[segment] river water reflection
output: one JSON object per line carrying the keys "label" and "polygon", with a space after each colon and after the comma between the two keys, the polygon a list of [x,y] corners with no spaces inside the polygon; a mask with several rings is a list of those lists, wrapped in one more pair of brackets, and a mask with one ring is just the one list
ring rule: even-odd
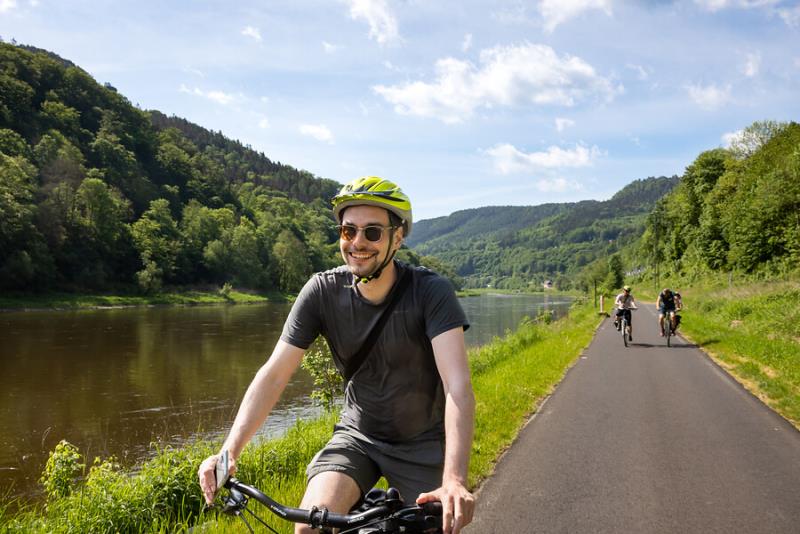
{"label": "river water reflection", "polygon": [[[229,427],[243,392],[277,340],[290,305],[272,303],[259,305],[137,308],[50,312],[0,313],[0,370],[4,390],[0,400],[0,492],[12,487],[10,496],[34,496],[38,490],[37,483],[48,454],[62,438],[74,443],[86,457],[115,455],[125,466],[134,464],[150,455],[152,441],[175,446],[198,437],[222,437]],[[569,306],[569,297],[542,295],[483,295],[460,299],[472,325],[466,335],[468,346],[481,345],[517,326],[522,316],[535,316],[544,308],[561,315]],[[260,435],[277,435],[297,419],[317,413],[309,399],[310,379],[302,370],[296,374]]]}

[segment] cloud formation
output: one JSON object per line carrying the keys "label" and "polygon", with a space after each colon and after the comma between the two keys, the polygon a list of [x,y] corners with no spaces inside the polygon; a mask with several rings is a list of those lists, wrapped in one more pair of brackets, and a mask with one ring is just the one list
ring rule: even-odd
{"label": "cloud formation", "polygon": [[584,189],[582,185],[574,181],[569,181],[562,177],[557,177],[555,178],[547,179],[543,178],[536,181],[536,188],[540,191],[546,193],[562,193],[568,191],[579,191]]}
{"label": "cloud formation", "polygon": [[225,93],[221,91],[211,91],[205,92],[196,87],[192,89],[188,88],[187,86],[182,84],[179,89],[181,92],[203,97],[223,105],[228,105],[234,102],[237,97],[231,94]]}
{"label": "cloud formation", "polygon": [[311,137],[319,141],[326,142],[333,145],[334,140],[333,135],[329,128],[323,124],[311,125],[313,124],[305,124],[298,127],[301,134]]}
{"label": "cloud formation", "polygon": [[756,53],[747,53],[745,59],[745,61],[741,68],[743,73],[748,77],[755,77],[758,73],[760,69],[761,58],[760,54]]}
{"label": "cloud formation", "polygon": [[469,118],[478,107],[515,106],[527,104],[541,105],[574,106],[577,102],[592,98],[611,101],[623,88],[614,86],[610,80],[597,74],[592,66],[580,58],[567,55],[559,57],[550,46],[526,43],[521,45],[497,46],[480,52],[480,66],[453,58],[440,59],[436,64],[437,79],[432,83],[417,81],[395,86],[374,85],[373,90],[393,105],[397,113],[436,118],[446,123],[457,123]]}
{"label": "cloud formation", "polygon": [[350,15],[353,20],[365,20],[369,25],[370,29],[369,36],[381,45],[389,44],[399,41],[400,37],[396,19],[385,0],[346,0],[350,7]]}
{"label": "cloud formation", "polygon": [[731,100],[731,89],[730,85],[723,87],[718,87],[714,84],[706,86],[696,85],[691,85],[685,86],[691,99],[700,107],[707,110],[715,110]]}
{"label": "cloud formation", "polygon": [[258,42],[262,42],[262,38],[259,29],[251,26],[246,26],[241,32],[242,35],[252,38]]}
{"label": "cloud formation", "polygon": [[550,146],[546,151],[526,153],[509,144],[505,143],[496,145],[485,151],[493,159],[495,169],[502,174],[509,174],[523,172],[530,172],[545,169],[553,169],[587,167],[592,165],[597,158],[604,154],[597,146],[587,147],[581,144],[577,144],[574,149],[563,149],[557,146]]}
{"label": "cloud formation", "polygon": [[17,4],[16,0],[0,0],[0,13],[8,12],[9,11],[16,8]]}
{"label": "cloud formation", "polygon": [[595,9],[603,10],[608,16],[612,16],[611,0],[543,0],[539,2],[538,10],[544,20],[544,27],[547,32],[553,32],[557,26],[575,17],[588,10]]}
{"label": "cloud formation", "polygon": [[747,9],[773,6],[779,3],[781,0],[695,0],[695,3],[708,10],[714,12],[724,9],[731,8]]}
{"label": "cloud formation", "polygon": [[556,118],[555,121],[556,131],[561,132],[565,130],[565,129],[574,125],[575,123],[573,120],[565,118]]}

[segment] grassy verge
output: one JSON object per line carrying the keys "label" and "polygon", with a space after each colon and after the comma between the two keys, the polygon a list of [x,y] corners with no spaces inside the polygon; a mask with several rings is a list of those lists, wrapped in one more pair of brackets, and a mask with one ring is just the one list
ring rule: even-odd
{"label": "grassy verge", "polygon": [[[796,277],[778,280],[739,277],[720,275],[690,282],[671,280],[660,283],[664,287],[678,288],[683,298],[684,307],[680,332],[685,337],[702,348],[710,357],[753,394],[800,429],[800,281]],[[638,299],[655,302],[658,292],[654,290],[652,281],[644,281],[633,287]]]}
{"label": "grassy verge", "polygon": [[681,330],[690,340],[704,348],[710,356],[755,395],[800,429],[800,282],[793,281],[755,283],[745,286],[717,288],[698,285],[682,290],[685,306]]}
{"label": "grassy verge", "polygon": [[[200,460],[214,451],[218,444],[197,443],[184,449],[162,451],[135,474],[126,473],[115,466],[113,460],[98,463],[86,473],[83,482],[72,481],[70,465],[80,461],[66,456],[50,470],[48,498],[45,504],[6,517],[0,506],[0,532],[175,532],[202,522],[201,532],[246,532],[243,526],[226,517],[216,518],[203,510],[195,472]],[[543,398],[548,395],[593,336],[598,319],[588,302],[573,306],[569,317],[550,324],[526,322],[515,332],[486,346],[469,351],[477,404],[475,440],[473,444],[469,480],[473,488],[490,475],[499,456],[513,441],[521,427]],[[299,502],[304,488],[304,468],[329,437],[335,417],[327,416],[315,421],[299,423],[282,438],[247,447],[240,461],[238,477],[259,487],[278,501],[293,505]],[[278,532],[292,532],[291,526],[279,520],[268,517]]]}
{"label": "grassy verge", "polygon": [[264,302],[271,300],[287,300],[284,295],[262,295],[232,290],[228,291],[177,290],[149,295],[117,295],[56,293],[37,295],[0,296],[0,310],[61,309],[72,309],[118,307],[161,305],[194,305],[234,303],[238,304]]}

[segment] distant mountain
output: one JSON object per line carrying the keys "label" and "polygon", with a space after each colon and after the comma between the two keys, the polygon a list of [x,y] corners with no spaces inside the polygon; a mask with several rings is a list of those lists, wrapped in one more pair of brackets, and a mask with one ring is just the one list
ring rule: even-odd
{"label": "distant mountain", "polygon": [[566,278],[597,258],[606,256],[635,241],[644,231],[646,217],[660,199],[678,184],[678,177],[651,178],[632,182],[607,201],[589,201],[528,207],[496,206],[459,211],[448,216],[417,222],[408,245],[419,254],[435,256],[452,265],[465,280],[467,287],[494,287],[521,288],[537,285],[546,279]]}

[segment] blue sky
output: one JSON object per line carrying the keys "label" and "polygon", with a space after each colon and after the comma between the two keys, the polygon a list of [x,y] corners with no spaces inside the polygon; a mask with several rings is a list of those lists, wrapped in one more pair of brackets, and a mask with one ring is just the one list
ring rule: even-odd
{"label": "blue sky", "polygon": [[725,145],[733,134],[757,120],[797,121],[800,116],[800,2],[772,0],[617,1],[613,0],[477,1],[370,0],[218,1],[156,1],[0,0],[0,37],[48,49],[82,66],[101,83],[109,82],[136,105],[185,118],[263,151],[269,158],[342,182],[370,173],[397,181],[412,198],[416,220],[444,215],[460,209],[490,205],[523,205],[607,198],[629,182],[650,176],[681,174],[701,151]]}

